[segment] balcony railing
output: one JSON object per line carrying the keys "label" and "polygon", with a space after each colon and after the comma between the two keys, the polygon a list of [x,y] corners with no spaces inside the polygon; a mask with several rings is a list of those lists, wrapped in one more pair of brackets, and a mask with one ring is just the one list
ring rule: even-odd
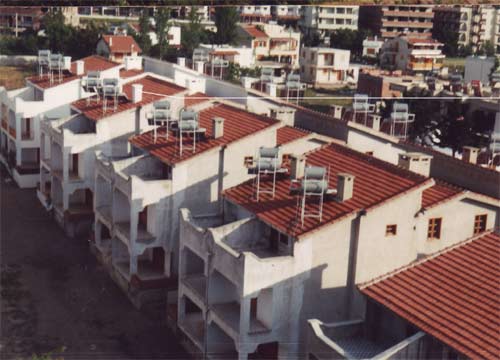
{"label": "balcony railing", "polygon": [[34,135],[33,131],[29,131],[31,132],[23,132],[21,136],[21,139],[24,140],[32,140],[34,139]]}
{"label": "balcony railing", "polygon": [[3,119],[2,119],[1,123],[1,127],[5,129],[6,130],[8,130],[8,124],[7,120]]}

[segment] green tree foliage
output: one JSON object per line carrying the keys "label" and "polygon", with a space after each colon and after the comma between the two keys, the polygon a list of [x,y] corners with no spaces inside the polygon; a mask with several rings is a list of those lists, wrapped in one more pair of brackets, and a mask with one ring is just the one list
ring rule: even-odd
{"label": "green tree foliage", "polygon": [[151,40],[149,36],[150,26],[150,19],[149,14],[147,10],[143,10],[139,19],[139,33],[134,36],[135,39],[138,43],[142,50],[144,54],[149,54],[152,46]]}
{"label": "green tree foliage", "polygon": [[456,57],[459,53],[458,38],[458,33],[446,27],[437,27],[433,32],[434,38],[444,44],[443,49],[443,53],[448,56],[452,57]]}
{"label": "green tree foliage", "polygon": [[494,56],[495,54],[495,47],[492,41],[490,40],[485,42],[484,42],[480,49],[481,50],[484,52],[484,55],[489,56]]}
{"label": "green tree foliage", "polygon": [[318,31],[310,30],[304,36],[302,41],[305,47],[316,47],[320,45],[321,39],[320,35]]}
{"label": "green tree foliage", "polygon": [[201,19],[195,8],[191,6],[188,16],[189,23],[182,29],[181,40],[182,46],[185,52],[185,56],[191,56],[195,48],[204,40],[205,36],[204,30],[201,24]]}
{"label": "green tree foliage", "polygon": [[160,7],[162,8],[158,8],[154,17],[155,21],[156,33],[158,40],[159,58],[163,60],[169,46],[168,33],[170,26],[169,22],[170,16],[170,8]]}
{"label": "green tree foliage", "polygon": [[372,35],[370,30],[364,29],[355,30],[345,29],[340,29],[333,32],[330,37],[330,46],[334,48],[350,50],[351,52],[351,57],[357,59],[361,58],[363,47],[363,43],[364,39]]}
{"label": "green tree foliage", "polygon": [[237,32],[237,23],[239,20],[239,15],[236,7],[232,6],[218,6],[215,11],[215,23],[217,30],[214,39],[216,44],[232,44],[236,43],[238,35]]}
{"label": "green tree foliage", "polygon": [[[55,52],[66,53],[64,54],[70,53],[73,47],[77,47],[76,43],[71,45],[71,41],[74,37],[75,29],[70,26],[65,24],[63,13],[58,10],[45,15],[43,19],[43,25],[45,30],[45,34],[47,38],[47,45],[51,51]],[[78,44],[80,47],[82,44]]]}

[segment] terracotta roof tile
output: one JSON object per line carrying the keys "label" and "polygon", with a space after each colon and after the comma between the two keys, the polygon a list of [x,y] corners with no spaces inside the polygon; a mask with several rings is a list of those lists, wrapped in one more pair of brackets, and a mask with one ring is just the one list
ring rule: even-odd
{"label": "terracotta roof tile", "polygon": [[209,100],[211,98],[210,97],[203,93],[199,92],[193,94],[185,96],[184,103],[186,107],[190,107]]}
{"label": "terracotta roof tile", "polygon": [[310,134],[310,132],[296,127],[288,126],[283,126],[277,130],[277,145],[282,145],[299,139],[305,137]]}
{"label": "terracotta roof tile", "polygon": [[490,233],[449,249],[434,257],[425,260],[376,282],[359,287],[362,293],[384,306],[430,335],[468,357],[475,359],[497,359],[500,352],[500,288],[499,284],[500,274],[500,236]]}
{"label": "terracotta roof tile", "polygon": [[[135,136],[130,139],[131,144],[147,151],[161,161],[171,165],[183,161],[203,152],[238,140],[279,123],[278,121],[224,104],[217,103],[212,106],[199,112],[199,117],[200,127],[205,128],[206,132],[205,137],[198,140],[194,154],[191,150],[184,150],[181,156],[179,146],[179,139],[175,133],[170,131],[168,140],[166,140],[165,133],[165,128],[159,128],[156,143],[154,141],[154,135],[152,130],[148,132]],[[215,116],[224,118],[224,128],[223,137],[216,139],[212,138],[212,120]],[[191,138],[184,143],[191,145]]]}
{"label": "terracotta roof tile", "polygon": [[[72,103],[72,106],[81,112],[90,119],[96,121],[123,111],[142,106],[172,95],[176,94],[185,90],[185,89],[172,83],[150,76],[146,76],[142,78],[123,85],[123,95],[119,96],[117,110],[113,112],[113,104],[109,105],[105,114],[103,110],[102,100],[97,101],[92,101],[88,104],[86,99],[81,99]],[[132,84],[143,84],[143,93],[141,102],[135,103],[130,100],[132,97]]]}
{"label": "terracotta roof tile", "polygon": [[[55,80],[52,84],[48,76],[40,77],[37,75],[26,78],[26,80],[39,87],[44,89],[54,87],[71,81],[82,77],[76,74],[76,62],[71,63],[71,71],[63,71],[62,77],[62,81],[59,81],[57,76],[55,76]],[[101,71],[109,69],[121,65],[100,56],[94,55],[81,59],[84,63],[84,75],[89,71]]]}
{"label": "terracotta roof tile", "polygon": [[[255,199],[253,182],[249,181],[225,191],[225,195],[228,200],[241,206],[253,213],[261,220],[282,232],[294,237],[298,237],[312,230],[333,222],[358,211],[370,209],[394,197],[432,180],[402,169],[378,159],[358,152],[338,144],[330,144],[307,154],[306,165],[312,165],[326,167],[330,172],[329,188],[337,188],[337,173],[347,173],[355,175],[353,197],[339,204],[333,197],[326,196],[324,204],[322,222],[315,218],[306,218],[303,227],[297,212],[297,197],[290,194],[291,181],[288,176],[278,179],[276,183],[276,193],[274,199],[268,194],[264,194],[258,202]],[[270,186],[270,179],[264,179],[260,182],[265,186]]]}
{"label": "terracotta roof tile", "polygon": [[451,199],[465,191],[464,189],[458,187],[441,181],[437,181],[435,185],[428,189],[424,190],[422,198],[422,208],[429,208]]}
{"label": "terracotta roof tile", "polygon": [[136,69],[124,70],[126,69],[121,69],[119,74],[121,78],[125,79],[127,78],[136,76],[141,74],[145,72],[142,70]]}
{"label": "terracotta roof tile", "polygon": [[[133,49],[140,53],[143,51],[132,36],[124,35],[103,35],[102,37],[103,39],[110,49],[111,53],[130,53],[133,45]],[[109,44],[111,39],[111,45]]]}
{"label": "terracotta roof tile", "polygon": [[268,38],[268,35],[263,31],[259,29],[254,25],[250,25],[246,26],[242,26],[243,30],[244,30],[253,38]]}

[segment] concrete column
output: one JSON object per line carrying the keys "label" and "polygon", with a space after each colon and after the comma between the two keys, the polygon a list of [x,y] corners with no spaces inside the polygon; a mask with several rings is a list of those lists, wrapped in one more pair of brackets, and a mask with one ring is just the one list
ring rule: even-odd
{"label": "concrete column", "polygon": [[131,210],[130,219],[130,237],[129,242],[130,240],[129,249],[130,247],[131,256],[136,253],[136,244],[138,229],[138,214],[140,210],[140,207],[136,206],[132,200],[130,208],[130,212]]}
{"label": "concrete column", "polygon": [[268,94],[272,97],[276,97],[277,95],[277,84],[271,83],[267,83],[266,86],[267,86],[267,90]]}
{"label": "concrete column", "polygon": [[63,183],[63,188],[65,184],[69,182],[69,171],[70,161],[69,159],[70,155],[69,150],[68,150],[64,148],[62,150],[62,163]]}
{"label": "concrete column", "polygon": [[137,274],[138,270],[138,260],[137,256],[133,255],[130,256],[130,261],[129,274],[132,275]]}
{"label": "concrete column", "polygon": [[240,324],[239,330],[240,334],[247,334],[250,329],[250,318],[251,298],[247,296],[247,297],[242,299],[240,307]]}
{"label": "concrete column", "polygon": [[172,258],[171,254],[173,254],[169,251],[164,249],[164,272],[165,276],[169,277],[173,274],[171,274],[171,270],[172,266],[171,267]]}

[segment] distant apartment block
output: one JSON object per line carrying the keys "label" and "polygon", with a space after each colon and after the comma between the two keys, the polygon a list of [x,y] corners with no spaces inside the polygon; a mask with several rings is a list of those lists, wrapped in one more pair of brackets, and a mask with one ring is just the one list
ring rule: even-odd
{"label": "distant apartment block", "polygon": [[[345,83],[348,79],[349,71],[355,71],[350,68],[350,51],[346,50],[329,48],[316,48],[304,47],[301,49],[300,68],[301,81],[313,84],[315,86],[328,86],[334,84]],[[353,82],[354,80],[354,74],[351,75]]]}
{"label": "distant apartment block", "polygon": [[423,38],[431,36],[432,32],[434,12],[432,6],[411,5],[385,5],[381,6],[361,6],[359,12],[359,20],[360,26],[371,30],[373,34],[385,39],[397,37],[401,34],[406,34],[409,36]]}
{"label": "distant apartment block", "polygon": [[473,51],[476,51],[486,42],[490,40],[495,47],[497,53],[500,53],[500,7],[492,5],[456,5],[452,6],[439,6],[434,9],[435,15],[433,32],[437,34],[441,33],[443,29],[447,30],[458,35],[458,44],[461,46],[472,45]]}
{"label": "distant apartment block", "polygon": [[286,67],[297,68],[299,64],[299,54],[301,33],[288,29],[276,24],[268,24],[252,25],[242,24],[238,29],[240,36],[239,45],[244,47],[251,48],[254,56],[256,65],[270,67]]}
{"label": "distant apartment block", "polygon": [[244,23],[254,23],[252,22],[261,23],[265,23],[272,19],[271,9],[271,5],[260,5],[256,6],[250,5],[243,5],[239,7],[240,21]]}
{"label": "distant apartment block", "polygon": [[98,42],[96,50],[97,54],[106,57],[115,62],[122,63],[125,57],[135,57],[141,54],[142,50],[132,36],[124,35],[103,35]]}
{"label": "distant apartment block", "polygon": [[442,52],[443,44],[431,38],[415,38],[407,36],[398,36],[385,42],[380,50],[380,66],[391,69],[415,72],[426,72],[441,69],[445,56]]}
{"label": "distant apartment block", "polygon": [[301,27],[306,31],[318,31],[322,37],[328,37],[334,30],[341,29],[345,29],[358,30],[358,20],[360,8],[359,6],[304,6],[302,9],[302,18],[300,22]]}
{"label": "distant apartment block", "polygon": [[41,25],[41,21],[45,13],[41,7],[2,7],[0,9],[0,32],[17,35],[27,30],[38,31]]}

